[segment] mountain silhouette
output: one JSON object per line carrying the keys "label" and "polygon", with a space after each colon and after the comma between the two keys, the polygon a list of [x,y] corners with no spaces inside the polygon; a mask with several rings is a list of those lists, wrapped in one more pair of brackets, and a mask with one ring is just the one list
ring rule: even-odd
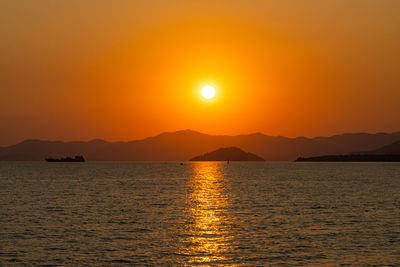
{"label": "mountain silhouette", "polygon": [[209,135],[190,130],[165,133],[139,140],[124,142],[109,142],[98,139],[86,142],[73,142],[32,140],[27,140],[15,145],[0,148],[0,160],[13,160],[42,161],[46,157],[60,157],[82,155],[89,161],[183,161],[222,147],[239,147],[244,150],[258,155],[268,161],[292,161],[299,157],[309,157],[323,155],[346,154],[356,151],[371,151],[400,140],[400,132],[371,134],[365,133],[344,134],[327,137],[306,138],[306,137],[289,138],[281,136],[270,136],[259,133],[233,136],[219,135]]}
{"label": "mountain silhouette", "polygon": [[363,152],[352,153],[344,155],[328,155],[309,157],[300,157],[295,160],[297,161],[338,161],[343,162],[350,161],[354,162],[373,161],[377,162],[381,161],[390,162],[396,162],[400,161],[400,140],[395,142],[377,149],[369,151]]}
{"label": "mountain silhouette", "polygon": [[375,150],[363,152],[360,153],[364,154],[368,154],[383,155],[400,155],[400,140],[399,140],[395,142],[384,146]]}
{"label": "mountain silhouette", "polygon": [[306,158],[300,157],[295,161],[300,162],[399,162],[400,160],[400,155],[377,154],[349,154],[345,155],[327,155],[323,156],[311,157]]}
{"label": "mountain silhouette", "polygon": [[245,161],[264,161],[264,159],[252,153],[246,152],[236,147],[229,147],[227,148],[221,148],[217,150],[205,153],[205,154],[190,159],[190,161]]}

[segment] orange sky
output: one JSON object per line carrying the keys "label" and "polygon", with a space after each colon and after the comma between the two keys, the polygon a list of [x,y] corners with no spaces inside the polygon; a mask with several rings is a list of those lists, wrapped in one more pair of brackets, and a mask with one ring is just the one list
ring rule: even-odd
{"label": "orange sky", "polygon": [[[208,1],[204,0],[196,1],[15,1],[0,1],[0,145],[10,145],[28,138],[59,140],[89,140],[95,138],[110,140],[132,140],[160,133],[188,128],[210,134],[241,134],[254,132],[291,137],[329,135],[345,132],[391,132],[400,130],[400,1],[337,0],[327,1]],[[203,85],[214,85],[217,96],[209,102],[199,96]]]}

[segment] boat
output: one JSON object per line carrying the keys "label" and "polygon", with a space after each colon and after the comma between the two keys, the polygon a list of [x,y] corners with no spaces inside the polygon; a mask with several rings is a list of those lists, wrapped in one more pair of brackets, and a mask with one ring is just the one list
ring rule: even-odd
{"label": "boat", "polygon": [[69,157],[61,158],[45,158],[45,161],[48,162],[85,162],[84,156],[78,155],[73,158]]}

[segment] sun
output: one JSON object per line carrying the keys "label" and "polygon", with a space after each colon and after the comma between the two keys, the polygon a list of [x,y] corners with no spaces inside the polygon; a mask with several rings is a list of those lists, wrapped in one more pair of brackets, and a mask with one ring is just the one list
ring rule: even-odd
{"label": "sun", "polygon": [[211,86],[207,86],[203,87],[201,92],[203,97],[207,99],[210,99],[214,97],[215,93],[215,89]]}

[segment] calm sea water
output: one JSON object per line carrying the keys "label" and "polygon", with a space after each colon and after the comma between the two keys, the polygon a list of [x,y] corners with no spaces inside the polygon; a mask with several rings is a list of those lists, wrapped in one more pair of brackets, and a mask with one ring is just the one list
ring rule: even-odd
{"label": "calm sea water", "polygon": [[1,162],[0,169],[0,265],[24,264],[35,265],[223,265],[326,265],[346,264],[355,265],[400,265],[400,163],[230,163],[161,163],[33,163]]}

